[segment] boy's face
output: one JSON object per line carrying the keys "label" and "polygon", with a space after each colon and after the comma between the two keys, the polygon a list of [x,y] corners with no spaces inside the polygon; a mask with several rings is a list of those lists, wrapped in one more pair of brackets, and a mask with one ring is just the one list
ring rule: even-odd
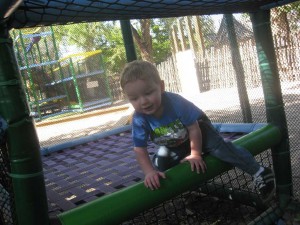
{"label": "boy's face", "polygon": [[151,81],[138,79],[138,80],[133,81],[129,82],[125,85],[123,89],[129,100],[132,105],[137,112],[149,115],[152,115],[156,117],[160,117],[163,111],[163,109],[161,103],[162,99],[162,94],[164,91],[164,85],[163,81],[159,84],[151,80],[149,80]]}

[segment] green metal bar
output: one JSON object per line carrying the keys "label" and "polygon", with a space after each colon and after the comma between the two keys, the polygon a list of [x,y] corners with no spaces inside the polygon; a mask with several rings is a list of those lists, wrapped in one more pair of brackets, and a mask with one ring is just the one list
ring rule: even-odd
{"label": "green metal bar", "polygon": [[[44,42],[46,54],[46,57],[48,61],[51,61],[51,58],[48,45],[47,40],[45,37],[43,40]],[[50,71],[46,71],[51,73],[51,77],[52,81],[55,81],[55,76],[53,70],[53,64],[50,64]]]}
{"label": "green metal bar", "polygon": [[103,58],[101,54],[99,54],[99,56],[100,64],[103,70],[104,74],[105,81],[105,85],[106,91],[111,101],[113,101],[113,98],[110,86],[110,83],[107,75],[106,70],[105,64]]}
{"label": "green metal bar", "polygon": [[8,123],[8,140],[7,142],[10,167],[10,175],[12,182],[14,193],[14,200],[17,218],[17,223],[21,225],[45,225],[49,224],[48,210],[46,193],[38,138],[36,133],[33,119],[29,116],[30,112],[26,99],[13,47],[12,41],[10,37],[5,23],[0,23],[0,113]]}
{"label": "green metal bar", "polygon": [[79,106],[82,111],[83,109],[83,105],[81,95],[78,84],[75,71],[72,59],[70,58],[69,60],[71,73],[74,85],[77,97]]}
{"label": "green metal bar", "polygon": [[276,56],[274,48],[270,23],[270,10],[266,11],[259,11],[251,14],[251,18],[256,42],[256,46],[260,68],[261,75],[266,108],[267,120],[270,123],[277,125],[280,129],[283,137],[280,143],[272,148],[273,165],[276,178],[276,185],[279,198],[279,203],[281,207],[284,207],[289,201],[292,194],[292,184],[290,151],[289,142],[288,131],[280,83],[279,75],[277,67]]}
{"label": "green metal bar", "polygon": [[59,72],[60,79],[61,79],[64,91],[67,97],[67,103],[70,109],[70,96],[65,82],[63,82],[64,76],[63,70],[61,66],[61,64],[59,60],[58,48],[57,47],[55,36],[55,34],[52,26],[50,27],[51,31],[51,35],[52,37],[54,50],[55,54],[55,58],[58,62]]}
{"label": "green metal bar", "polygon": [[[206,156],[205,160],[207,167],[207,172],[203,174],[199,174],[192,172],[188,163],[182,163],[166,171],[166,179],[161,180],[161,188],[155,191],[145,188],[143,182],[138,183],[134,185],[86,204],[58,215],[59,219],[63,225],[72,225],[81,222],[81,225],[105,225],[118,224],[131,218],[146,210],[151,208],[173,197],[199,185],[232,168],[229,164],[223,162],[211,156]],[[268,125],[233,142],[248,149],[251,153],[255,155],[280,142],[281,138],[280,130],[274,126]]]}
{"label": "green metal bar", "polygon": [[137,57],[134,44],[131,28],[131,25],[130,20],[122,20],[120,21],[121,27],[121,29],[123,37],[126,54],[127,60],[129,62],[133,61],[137,59]]}
{"label": "green metal bar", "polygon": [[[39,59],[39,63],[42,63],[43,61],[43,57],[41,51],[39,42],[38,42],[34,45],[36,45],[36,47],[38,54]],[[43,100],[41,99],[43,99],[43,95],[41,91],[39,91],[39,99]],[[41,66],[41,69],[44,73],[45,69],[44,71],[44,66]],[[42,79],[45,84],[45,79],[43,75]],[[41,74],[40,74],[36,74],[34,75],[41,76]],[[37,84],[40,85],[42,84]]]}
{"label": "green metal bar", "polygon": [[230,43],[230,46],[232,62],[236,77],[240,104],[243,117],[243,122],[246,123],[251,123],[253,122],[252,118],[251,109],[247,92],[247,90],[245,82],[245,76],[242,62],[238,44],[234,25],[233,16],[232,14],[225,14],[225,19],[227,27],[228,34],[228,38]]}

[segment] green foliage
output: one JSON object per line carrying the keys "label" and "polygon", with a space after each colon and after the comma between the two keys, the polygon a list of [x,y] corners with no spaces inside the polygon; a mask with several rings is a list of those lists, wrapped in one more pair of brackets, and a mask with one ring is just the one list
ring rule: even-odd
{"label": "green foliage", "polygon": [[[120,27],[120,23],[117,21],[108,21],[106,22],[82,23],[54,27],[56,41],[60,52],[60,56],[66,52],[74,50],[83,52],[86,51],[101,50],[105,63],[106,68],[109,74],[118,74],[126,62],[126,57],[123,39]],[[152,42],[152,49],[150,49],[155,63],[161,63],[171,56],[171,34],[170,32],[172,27],[175,23],[177,18],[161,18],[157,19],[151,19],[150,33],[151,37],[150,38]],[[209,37],[214,34],[213,20],[209,17],[201,17],[206,45],[209,45]],[[143,28],[139,20],[133,20],[132,24],[139,34],[142,40],[148,40],[149,36],[144,38],[143,35],[150,35],[142,32]],[[140,58],[141,52],[138,46],[136,44],[136,52]]]}
{"label": "green foliage", "polygon": [[299,26],[300,26],[299,22],[300,18],[300,1],[299,1],[279,7],[280,11],[284,12],[289,14],[289,22],[291,29],[298,30],[299,30]]}
{"label": "green foliage", "polygon": [[215,31],[216,29],[215,24],[211,16],[201,16],[199,17],[201,22],[202,28],[202,32],[203,34],[205,47],[209,47],[213,45],[215,40],[216,33]]}
{"label": "green foliage", "polygon": [[[106,68],[110,74],[114,74],[118,73],[126,62],[125,50],[119,22],[114,22],[111,21],[107,22],[84,23],[61,26],[54,27],[56,39],[61,50],[62,45],[66,50],[72,46],[76,46],[76,49],[80,51],[91,51],[101,49],[106,63]],[[151,21],[151,32],[153,48],[153,56],[156,63],[163,62],[171,53],[169,35],[170,26],[174,19],[155,19]],[[140,55],[140,51],[136,47],[138,56]],[[138,21],[136,21],[135,26],[138,27]],[[142,29],[136,29],[139,31]]]}
{"label": "green foliage", "polygon": [[151,22],[152,33],[151,31],[153,48],[154,61],[158,64],[166,60],[171,54],[171,50],[170,31],[171,27],[174,22],[175,18],[164,18],[160,19],[153,19]]}
{"label": "green foliage", "polygon": [[282,6],[283,7],[280,7],[281,10],[287,12],[287,13],[291,13],[299,19],[300,17],[300,2],[298,1],[296,2]]}
{"label": "green foliage", "polygon": [[111,75],[120,70],[120,66],[126,62],[125,51],[122,36],[118,22],[113,22],[110,21],[106,22],[84,23],[55,27],[55,33],[58,44],[60,47],[64,46],[64,49],[69,48],[71,51],[71,46],[75,46],[76,50],[83,51],[92,51],[100,49],[102,52],[103,57],[106,62],[106,68]]}

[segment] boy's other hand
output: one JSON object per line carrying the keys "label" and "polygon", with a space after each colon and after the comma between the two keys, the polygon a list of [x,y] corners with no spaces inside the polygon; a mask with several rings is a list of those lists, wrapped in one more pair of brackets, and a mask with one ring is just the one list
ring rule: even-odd
{"label": "boy's other hand", "polygon": [[199,174],[200,172],[204,173],[205,172],[207,168],[205,163],[201,155],[190,155],[188,156],[182,160],[180,161],[182,162],[189,161],[191,165],[191,170],[193,171],[197,170],[195,171]]}
{"label": "boy's other hand", "polygon": [[160,178],[164,178],[165,179],[166,177],[164,173],[163,172],[155,171],[157,170],[153,170],[149,172],[145,175],[144,185],[146,186],[146,187],[151,189],[152,190],[158,189],[160,186]]}

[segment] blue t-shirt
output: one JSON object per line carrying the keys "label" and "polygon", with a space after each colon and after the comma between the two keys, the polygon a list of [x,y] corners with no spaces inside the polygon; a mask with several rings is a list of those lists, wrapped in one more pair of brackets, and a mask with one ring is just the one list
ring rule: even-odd
{"label": "blue t-shirt", "polygon": [[162,96],[162,102],[164,110],[162,115],[160,118],[156,118],[150,115],[146,115],[141,113],[135,112],[133,116],[132,124],[132,128],[133,142],[135,147],[147,147],[147,142],[150,137],[152,141],[158,145],[170,147],[174,147],[178,146],[187,140],[188,140],[188,133],[187,126],[191,125],[203,115],[203,111],[201,110],[191,102],[187,100],[181,96],[177,94],[168,92],[164,92]]}

